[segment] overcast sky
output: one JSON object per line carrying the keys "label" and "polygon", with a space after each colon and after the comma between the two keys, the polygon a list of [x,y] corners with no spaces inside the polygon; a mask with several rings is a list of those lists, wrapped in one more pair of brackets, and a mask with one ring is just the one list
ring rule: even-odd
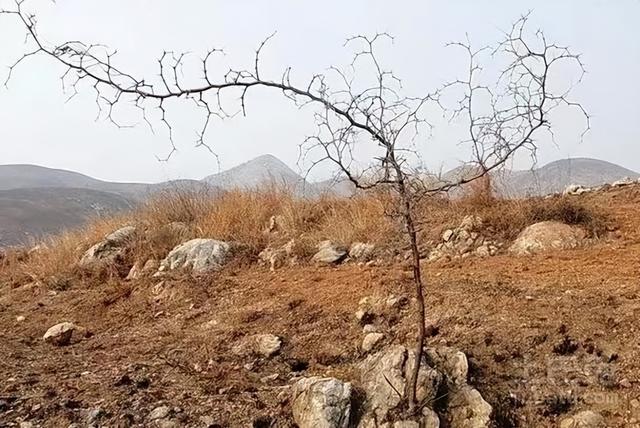
{"label": "overcast sky", "polygon": [[[27,7],[37,13],[42,38],[57,43],[71,39],[104,44],[118,49],[117,64],[142,76],[157,73],[156,60],[163,50],[190,51],[199,56],[212,47],[223,47],[228,53],[227,62],[250,65],[252,52],[264,37],[277,30],[277,35],[264,54],[265,68],[276,80],[283,67],[290,66],[301,75],[324,70],[331,64],[344,64],[349,56],[342,46],[347,36],[385,31],[395,35],[394,45],[385,52],[385,62],[404,80],[406,91],[426,92],[446,81],[463,75],[465,62],[459,51],[444,48],[447,42],[464,39],[466,33],[477,46],[495,42],[522,13],[532,10],[531,29],[543,28],[548,38],[582,53],[588,73],[574,95],[592,114],[592,130],[581,143],[579,139],[582,123],[573,115],[560,116],[554,125],[558,131],[558,146],[544,144],[539,155],[539,164],[566,157],[597,157],[640,171],[640,85],[637,80],[640,75],[640,0],[598,1],[594,0],[480,1],[476,0],[418,1],[351,0],[347,1],[255,0],[230,1],[100,0],[27,0]],[[216,159],[205,150],[194,148],[195,112],[181,107],[171,112],[181,130],[177,142],[179,151],[166,164],[155,160],[169,151],[166,135],[159,127],[153,135],[146,126],[120,130],[106,121],[94,121],[97,112],[91,91],[86,91],[66,104],[59,78],[63,70],[44,57],[31,60],[17,69],[8,89],[0,89],[0,164],[27,163],[73,170],[106,180],[155,182],[172,178],[201,178],[217,171]],[[249,116],[215,124],[208,137],[224,169],[261,154],[271,153],[296,168],[297,146],[314,129],[308,114],[298,112],[276,92],[257,91],[250,97]],[[440,122],[431,137],[419,143],[425,162],[433,168],[454,166],[467,153],[457,145],[459,135]],[[25,50],[23,30],[7,17],[0,17],[0,72],[3,81],[9,65]],[[12,1],[0,0],[0,6],[11,7]],[[523,161],[514,166],[528,168]]]}

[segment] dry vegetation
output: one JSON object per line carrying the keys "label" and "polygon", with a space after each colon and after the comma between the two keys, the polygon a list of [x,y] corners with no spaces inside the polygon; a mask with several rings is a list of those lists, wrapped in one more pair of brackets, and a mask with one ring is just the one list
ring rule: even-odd
{"label": "dry vegetation", "polygon": [[[134,212],[113,218],[96,219],[83,229],[68,232],[41,242],[30,252],[24,250],[10,251],[5,257],[0,274],[10,283],[17,285],[32,281],[47,282],[58,288],[64,286],[65,278],[72,276],[88,277],[92,272],[83,272],[74,265],[86,249],[114,230],[127,224],[141,225],[145,231],[138,239],[129,255],[129,262],[161,259],[174,247],[188,238],[202,237],[213,238],[241,244],[247,262],[255,261],[258,253],[269,245],[280,245],[291,239],[297,239],[296,249],[301,259],[309,258],[318,242],[328,240],[347,246],[354,242],[371,242],[390,256],[401,254],[407,248],[399,229],[401,225],[391,214],[393,205],[386,194],[380,193],[348,198],[325,196],[318,199],[302,199],[274,187],[266,191],[233,191],[217,194],[206,191],[192,192],[177,190],[168,191],[151,200]],[[518,200],[507,200],[475,195],[469,195],[453,200],[443,197],[434,197],[424,200],[418,209],[421,236],[425,242],[437,241],[443,230],[456,225],[465,215],[474,214],[484,218],[486,228],[493,236],[506,241],[513,240],[525,226],[541,221],[555,220],[583,227],[589,235],[596,238],[602,236],[610,226],[602,210],[570,197],[533,198]],[[265,232],[272,216],[277,216],[282,233],[270,234]],[[170,225],[176,222],[188,225],[188,234],[178,233]],[[107,272],[119,275],[123,272]],[[105,271],[99,278],[104,279]]]}

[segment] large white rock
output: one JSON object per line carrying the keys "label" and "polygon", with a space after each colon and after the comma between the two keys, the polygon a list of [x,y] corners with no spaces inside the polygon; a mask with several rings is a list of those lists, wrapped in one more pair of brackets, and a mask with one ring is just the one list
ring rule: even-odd
{"label": "large white rock", "polygon": [[119,258],[123,256],[125,248],[135,236],[136,230],[135,226],[125,226],[108,235],[101,241],[94,245],[86,251],[79,262],[80,266],[89,266],[98,262],[116,262]]}
{"label": "large white rock", "polygon": [[524,229],[519,235],[509,249],[510,252],[517,255],[524,255],[536,253],[548,250],[570,249],[578,247],[583,241],[585,237],[584,231],[578,227],[554,221],[546,221],[531,225]]}
{"label": "large white rock", "polygon": [[161,272],[178,269],[190,269],[195,273],[204,273],[220,269],[228,260],[231,248],[229,244],[225,242],[212,239],[194,239],[179,245],[173,249],[161,263],[159,270]]}
{"label": "large white rock", "polygon": [[349,424],[351,408],[351,384],[342,382],[333,378],[310,377],[301,379],[294,385],[292,411],[295,422],[301,428],[347,428]]}
{"label": "large white rock", "polygon": [[48,343],[60,346],[69,345],[73,333],[76,327],[73,323],[67,322],[63,322],[53,326],[47,330],[43,337],[43,340]]}
{"label": "large white rock", "polygon": [[[366,395],[366,401],[364,405],[364,413],[362,426],[366,426],[367,420],[375,420],[382,421],[386,419],[390,411],[398,407],[403,400],[408,377],[415,364],[415,356],[413,352],[400,345],[395,345],[369,356],[361,365],[361,383]],[[442,374],[431,368],[423,361],[420,367],[418,378],[418,385],[416,397],[419,402],[429,402],[435,399],[443,379]]]}

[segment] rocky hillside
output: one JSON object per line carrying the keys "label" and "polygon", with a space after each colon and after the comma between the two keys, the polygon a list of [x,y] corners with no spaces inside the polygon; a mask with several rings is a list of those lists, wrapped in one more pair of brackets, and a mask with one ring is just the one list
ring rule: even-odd
{"label": "rocky hillside", "polygon": [[27,251],[10,251],[0,257],[0,343],[0,425],[29,427],[50,426],[272,427],[554,427],[627,427],[638,421],[640,354],[633,338],[640,329],[637,313],[637,261],[640,256],[640,228],[635,214],[640,207],[640,184],[630,184],[571,195],[513,201],[432,200],[420,207],[422,253],[427,294],[427,337],[419,372],[420,413],[408,416],[403,405],[408,373],[416,362],[414,346],[413,295],[407,249],[395,221],[384,215],[385,205],[372,198],[305,200],[271,193],[229,192],[208,200],[167,199],[125,218],[104,219],[81,231]]}

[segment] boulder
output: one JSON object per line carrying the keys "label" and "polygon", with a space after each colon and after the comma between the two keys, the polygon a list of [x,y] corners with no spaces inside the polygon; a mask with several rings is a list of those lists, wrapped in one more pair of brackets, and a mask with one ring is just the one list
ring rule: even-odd
{"label": "boulder", "polygon": [[519,235],[509,249],[510,252],[517,255],[523,255],[532,254],[549,250],[571,249],[580,246],[585,237],[584,231],[577,227],[554,221],[546,221],[531,225],[524,229]]}
{"label": "boulder", "polygon": [[559,425],[560,428],[605,428],[605,420],[601,414],[588,410],[587,411],[583,411],[562,420]]}
{"label": "boulder", "polygon": [[460,428],[489,428],[491,425],[491,419],[492,407],[485,401],[477,390],[465,384],[462,388],[452,390],[449,395],[448,409],[447,413],[450,421],[450,426]]}
{"label": "boulder", "polygon": [[218,270],[225,264],[229,257],[231,248],[229,244],[225,242],[212,239],[194,239],[181,244],[174,248],[160,264],[159,272],[163,272],[178,269],[190,269],[193,273],[200,274]]}
{"label": "boulder", "polygon": [[449,383],[454,386],[461,386],[467,383],[468,375],[468,361],[464,353],[455,349],[447,347],[440,347],[436,348],[425,348],[426,359],[431,366],[444,373]]}
{"label": "boulder", "polygon": [[312,257],[312,261],[322,264],[338,264],[344,260],[348,255],[347,250],[343,247],[337,245],[328,240],[321,242],[318,246],[318,252]]}
{"label": "boulder", "polygon": [[301,428],[347,428],[349,424],[351,408],[351,384],[342,382],[333,378],[310,377],[301,379],[294,385],[292,407],[294,421]]}
{"label": "boulder", "polygon": [[43,337],[43,340],[48,343],[59,346],[64,346],[69,344],[71,340],[74,331],[76,327],[73,323],[67,322],[63,322],[53,326],[47,330]]}
{"label": "boulder", "polygon": [[373,257],[375,249],[375,245],[368,243],[357,242],[352,244],[349,250],[348,254],[351,259],[361,261],[369,261]]}
{"label": "boulder", "polygon": [[[364,405],[364,413],[362,426],[366,426],[368,420],[384,421],[392,410],[399,406],[403,400],[408,376],[415,364],[415,355],[403,346],[399,345],[394,345],[368,357],[360,364],[361,374],[361,383],[366,395],[366,401]],[[419,372],[417,398],[420,403],[435,399],[443,379],[442,375],[430,367],[423,361]]]}
{"label": "boulder", "polygon": [[101,241],[94,245],[86,251],[79,262],[80,266],[86,267],[98,263],[115,263],[124,256],[124,252],[127,246],[134,237],[137,229],[133,226],[126,226],[108,235]]}

